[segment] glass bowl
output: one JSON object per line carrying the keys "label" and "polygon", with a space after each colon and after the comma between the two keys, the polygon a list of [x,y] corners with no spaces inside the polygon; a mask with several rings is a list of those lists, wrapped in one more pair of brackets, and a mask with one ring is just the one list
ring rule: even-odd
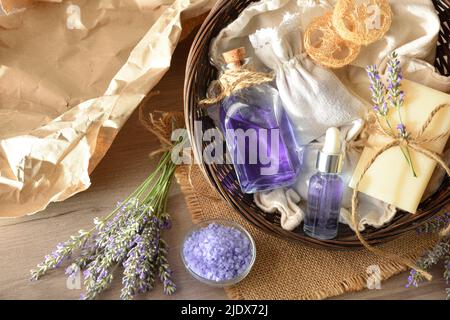
{"label": "glass bowl", "polygon": [[[248,275],[252,268],[255,262],[256,258],[256,246],[254,241],[251,235],[240,225],[234,222],[225,220],[213,219],[215,220],[208,220],[197,224],[188,232],[184,238],[181,249],[181,256],[183,263],[185,267],[192,276],[199,281],[214,287],[226,287],[234,285],[238,283],[244,279]],[[228,227],[232,227],[236,229],[242,233],[250,242],[251,249],[252,253],[252,257],[250,262],[245,271],[243,272],[235,278],[229,280],[221,281],[216,281],[202,277],[189,267],[184,255],[184,247],[187,240],[193,233],[208,226],[212,223]]]}

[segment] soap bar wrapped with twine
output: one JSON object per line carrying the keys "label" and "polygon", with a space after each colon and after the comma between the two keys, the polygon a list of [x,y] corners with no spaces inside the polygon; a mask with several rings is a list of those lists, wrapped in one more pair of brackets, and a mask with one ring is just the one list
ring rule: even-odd
{"label": "soap bar wrapped with twine", "polygon": [[[436,107],[419,132],[414,135],[402,136],[396,136],[381,128],[377,130],[391,140],[391,142],[387,144],[377,152],[367,164],[356,183],[352,198],[352,219],[354,227],[359,225],[357,208],[358,206],[358,189],[362,179],[373,164],[384,152],[398,146],[406,146],[416,151],[437,162],[441,167],[445,169],[447,176],[450,176],[450,169],[440,155],[426,148],[423,145],[430,142],[442,139],[449,135],[450,131],[440,135],[430,138],[423,138],[424,134],[435,117],[442,109],[450,107],[450,104],[444,104]],[[428,280],[432,279],[431,275],[427,272],[419,268],[409,260],[373,247],[369,245],[360,232],[358,228],[355,227],[355,231],[358,238],[367,249],[378,255],[395,260],[397,260],[420,273]],[[450,228],[443,231],[442,236],[448,235],[450,231]]]}
{"label": "soap bar wrapped with twine", "polygon": [[[401,89],[400,82],[402,78],[400,65],[394,52],[391,55],[389,78],[390,84],[386,91],[382,83],[375,66],[371,66],[367,68],[368,74],[371,79],[374,107],[375,121],[367,130],[369,135],[374,135],[381,136],[385,142],[383,145],[371,145],[370,142],[366,142],[366,147],[377,149],[364,164],[364,167],[355,175],[357,180],[353,183],[354,189],[352,197],[352,207],[351,214],[353,225],[356,226],[359,224],[359,216],[357,211],[358,205],[358,193],[362,183],[363,179],[374,164],[383,154],[392,149],[398,147],[402,152],[404,157],[412,171],[408,173],[417,176],[410,150],[422,155],[435,162],[444,169],[448,176],[450,176],[450,170],[441,155],[429,147],[430,143],[446,140],[450,132],[448,126],[444,131],[431,136],[427,134],[431,127],[433,122],[446,108],[450,107],[450,103],[442,103],[435,107],[430,113],[423,124],[418,128],[416,132],[408,132],[406,126],[401,120],[402,118],[399,110],[403,105],[404,97],[405,93]],[[397,261],[417,271],[426,279],[431,280],[431,275],[418,267],[408,259],[398,256],[370,246],[361,234],[358,228],[355,228],[356,235],[361,242],[366,248],[374,253]],[[397,126],[398,134],[394,131],[387,117],[389,104],[396,109],[399,113],[400,124]],[[383,97],[387,90],[389,95],[389,103]],[[448,227],[441,236],[447,236],[450,230]],[[387,128],[381,123],[384,118]]]}

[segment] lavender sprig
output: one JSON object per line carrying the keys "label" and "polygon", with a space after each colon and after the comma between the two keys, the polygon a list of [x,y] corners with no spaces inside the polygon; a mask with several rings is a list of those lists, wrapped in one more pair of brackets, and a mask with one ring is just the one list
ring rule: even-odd
{"label": "lavender sprig", "polygon": [[76,249],[83,246],[86,241],[89,237],[90,233],[80,229],[78,235],[73,236],[67,241],[63,243],[59,243],[54,251],[50,254],[45,256],[43,262],[37,265],[37,268],[31,271],[31,280],[38,280],[50,270],[59,268],[65,261],[69,259]]}
{"label": "lavender sprig", "polygon": [[[404,92],[401,89],[401,82],[403,79],[402,71],[398,57],[398,54],[394,51],[389,55],[388,68],[388,99],[392,107],[395,108],[398,114],[399,122],[400,122],[397,127],[400,136],[404,138],[408,138],[406,127],[402,119],[401,110],[404,104],[405,96]],[[410,152],[408,146],[406,146],[406,156],[413,173],[414,177],[417,177],[417,173],[416,173]]]}
{"label": "lavender sprig", "polygon": [[[409,137],[401,118],[400,109],[403,105],[404,101],[404,93],[400,90],[402,77],[400,63],[397,55],[395,52],[390,56],[391,59],[388,64],[388,80],[389,84],[387,89],[381,79],[377,66],[373,65],[366,68],[367,74],[370,80],[371,84],[370,88],[372,96],[373,110],[378,119],[382,118],[393,135],[397,135],[388,118],[389,110],[389,106],[396,108],[400,116],[400,122],[397,126],[398,135],[404,138]],[[399,146],[400,149],[412,171],[414,177],[417,177],[408,147],[404,150],[402,146]],[[386,100],[386,95],[388,96],[388,100]]]}
{"label": "lavender sprig", "polygon": [[[399,58],[398,60],[398,55],[394,50],[389,56],[389,60],[387,64],[388,86],[388,98],[391,104],[395,108],[400,108],[403,106],[405,94],[401,89],[401,81],[403,80],[403,76],[401,68]],[[402,121],[399,122],[403,123]]]}
{"label": "lavender sprig", "polygon": [[444,213],[443,215],[439,215],[435,217],[416,230],[418,235],[425,234],[437,234],[447,226],[450,224],[450,213]]}
{"label": "lavender sprig", "polygon": [[372,100],[374,104],[373,110],[377,116],[379,115],[383,117],[388,126],[392,131],[392,125],[391,127],[388,117],[387,119],[388,112],[388,108],[387,103],[385,98],[386,90],[385,86],[381,80],[377,66],[367,66],[366,70],[371,83],[370,89],[372,94]]}
{"label": "lavender sprig", "polygon": [[[450,281],[450,236],[448,235],[439,241],[437,245],[426,253],[417,263],[417,266],[424,270],[428,270],[433,266],[437,264],[441,261],[443,261],[445,265],[444,274],[444,278],[449,285]],[[449,213],[444,213],[446,214],[437,217],[416,231],[420,234],[439,233],[449,225]],[[406,287],[418,287],[420,283],[424,280],[420,273],[415,270],[411,270],[407,280]],[[447,300],[450,300],[450,288],[446,288]]]}
{"label": "lavender sprig", "polygon": [[[450,240],[447,236],[446,238],[441,240],[434,248],[427,252],[425,256],[420,259],[416,265],[424,270],[429,270],[433,266],[437,264],[442,260],[449,261],[450,249]],[[420,273],[416,272],[415,270],[411,270],[410,275],[408,278],[408,284],[405,286],[408,287],[413,286],[418,287],[419,283],[424,280]],[[448,261],[446,264],[446,269],[444,272],[444,276],[448,283]]]}
{"label": "lavender sprig", "polygon": [[136,236],[134,248],[130,250],[123,264],[124,268],[124,276],[122,280],[123,286],[121,293],[121,299],[126,300],[130,300],[138,293],[144,293],[154,288],[155,276],[154,277],[156,267],[157,247],[156,243],[158,243],[160,238],[160,230],[159,226],[161,221],[155,218],[154,218],[151,225],[147,227],[141,235]]}
{"label": "lavender sprig", "polygon": [[167,245],[164,240],[161,239],[159,242],[159,249],[157,257],[158,264],[159,268],[159,272],[160,280],[163,282],[165,294],[169,295],[173,295],[176,290],[176,286],[172,280],[172,271],[169,265],[167,258],[168,251],[167,250]]}
{"label": "lavender sprig", "polygon": [[44,261],[38,265],[36,269],[31,271],[32,279],[37,280],[52,269],[56,269],[64,263],[68,264],[66,274],[70,277],[75,275],[78,271],[83,271],[85,292],[81,299],[95,299],[101,293],[110,286],[114,278],[114,274],[118,267],[123,265],[124,269],[122,282],[124,286],[121,295],[121,299],[131,299],[138,293],[144,293],[150,291],[154,286],[155,279],[159,277],[163,283],[165,293],[172,295],[175,291],[175,286],[172,282],[170,268],[166,260],[167,250],[165,243],[161,238],[162,231],[171,228],[170,217],[167,212],[167,200],[169,190],[176,166],[171,160],[171,152],[167,151],[163,156],[155,171],[128,197],[122,202],[105,218],[94,218],[94,227],[88,231],[80,231],[78,235],[71,237],[67,242],[59,244],[53,253],[45,257]]}
{"label": "lavender sprig", "polygon": [[112,282],[113,278],[113,273],[111,269],[114,265],[113,259],[107,254],[105,255],[98,255],[93,262],[88,265],[86,270],[84,270],[83,274],[85,278],[84,282],[86,293],[81,296],[81,299],[86,300],[90,300],[94,299],[103,291],[109,287]]}

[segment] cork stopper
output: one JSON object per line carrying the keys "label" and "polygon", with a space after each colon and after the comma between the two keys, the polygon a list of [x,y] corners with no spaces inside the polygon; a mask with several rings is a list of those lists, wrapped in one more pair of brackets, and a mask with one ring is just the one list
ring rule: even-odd
{"label": "cork stopper", "polygon": [[239,48],[237,48],[227,52],[223,53],[223,57],[226,63],[238,67],[242,65],[242,61],[246,59],[247,55],[246,54],[246,49],[243,47]]}

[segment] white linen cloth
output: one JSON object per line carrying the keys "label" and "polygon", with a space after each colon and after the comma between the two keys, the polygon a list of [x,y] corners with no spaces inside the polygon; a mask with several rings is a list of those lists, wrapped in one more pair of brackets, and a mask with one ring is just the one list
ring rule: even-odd
{"label": "white linen cloth", "polygon": [[[314,18],[333,8],[336,0],[262,0],[248,6],[237,19],[219,33],[218,37],[213,41],[210,52],[211,60],[219,69],[224,63],[221,53],[237,47],[244,46],[249,54],[255,58],[254,64],[262,68],[268,67],[277,72],[277,81],[283,101],[292,112],[296,100],[305,101],[302,95],[310,93],[300,91],[283,94],[283,83],[287,80],[278,78],[285,75],[280,71],[282,65],[293,58],[303,62],[305,53],[300,45],[301,33]],[[394,50],[399,54],[405,78],[445,92],[450,92],[450,78],[439,75],[435,70],[433,65],[440,26],[440,22],[431,0],[390,0],[393,13],[393,20],[391,28],[384,38],[362,49],[357,59],[349,66],[333,71],[348,90],[364,101],[368,107],[370,102],[369,82],[365,70],[366,65],[379,65],[381,74],[385,73],[388,54]],[[366,225],[379,227],[390,221],[395,214],[395,208],[360,194],[360,212],[361,219],[359,229],[363,230]],[[306,167],[315,165],[315,152],[307,152],[303,172],[295,189],[302,199],[306,199],[306,186],[314,168]],[[260,199],[271,199],[279,206],[295,198],[289,190],[289,195],[285,192],[273,192],[255,196],[255,200]],[[350,175],[360,155],[351,150],[346,155],[346,165],[343,173],[344,177]],[[297,28],[297,40],[295,32],[290,33],[284,31],[282,23],[286,16],[290,19],[294,15]],[[341,212],[341,222],[349,223],[350,219],[348,189],[344,201],[344,208]],[[323,78],[325,73],[312,73],[316,77],[323,77],[313,80],[317,82],[332,80]],[[289,205],[278,211],[285,212],[301,212]],[[299,90],[297,83],[286,83],[292,91]],[[262,209],[270,212],[273,208],[258,201]],[[340,82],[332,76],[336,87],[340,88]],[[303,119],[292,117],[292,121]],[[280,199],[272,199],[276,194]],[[273,50],[269,55],[267,49]],[[308,110],[312,115],[314,110]],[[335,99],[341,98],[336,94]],[[315,147],[320,147],[320,142]],[[309,135],[314,137],[316,133]],[[303,135],[308,136],[304,131]]]}

